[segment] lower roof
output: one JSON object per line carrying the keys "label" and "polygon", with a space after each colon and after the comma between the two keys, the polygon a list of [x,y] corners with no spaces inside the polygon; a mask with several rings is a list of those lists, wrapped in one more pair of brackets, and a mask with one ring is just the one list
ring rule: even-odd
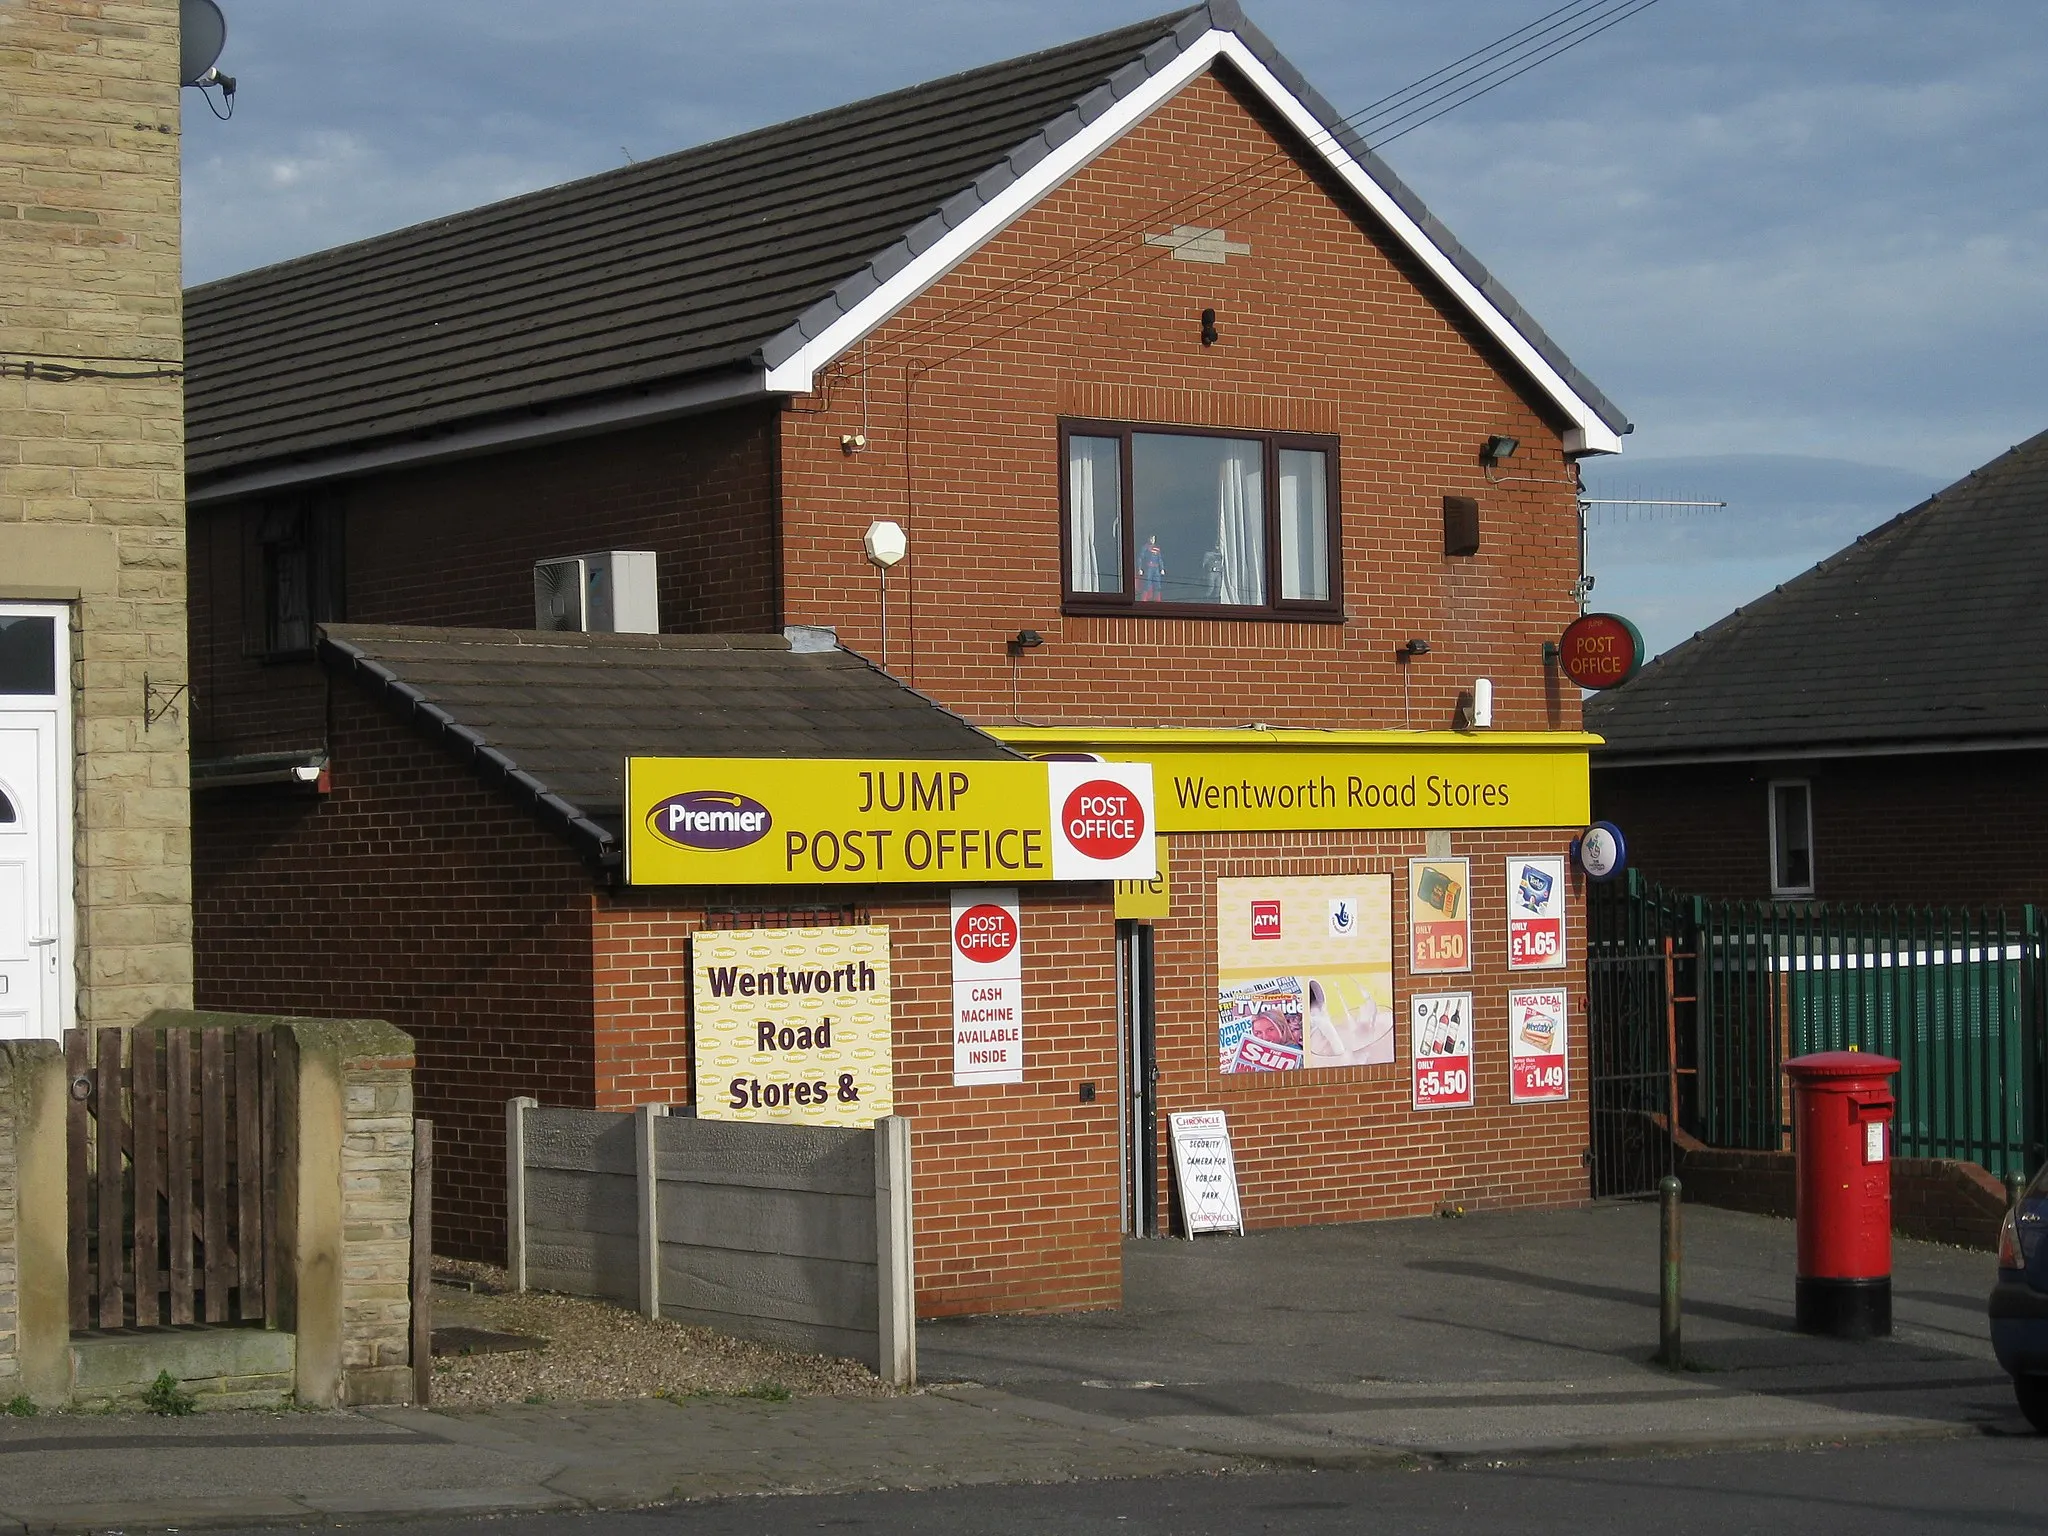
{"label": "lower roof", "polygon": [[609,856],[617,848],[627,756],[725,758],[1005,759],[1019,754],[845,649],[798,651],[777,635],[630,635],[332,624],[323,628],[319,656],[330,672],[354,680],[490,780],[505,783],[596,855]]}

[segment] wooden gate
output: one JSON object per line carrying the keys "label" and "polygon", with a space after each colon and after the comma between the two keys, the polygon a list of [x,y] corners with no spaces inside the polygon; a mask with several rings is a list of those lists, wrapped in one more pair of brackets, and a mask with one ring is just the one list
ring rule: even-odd
{"label": "wooden gate", "polygon": [[68,1150],[70,1324],[74,1332],[192,1324],[277,1323],[282,1301],[277,1206],[288,1114],[281,1113],[279,1032],[260,1028],[149,1031],[111,1029],[67,1031],[64,1040],[69,1083]]}

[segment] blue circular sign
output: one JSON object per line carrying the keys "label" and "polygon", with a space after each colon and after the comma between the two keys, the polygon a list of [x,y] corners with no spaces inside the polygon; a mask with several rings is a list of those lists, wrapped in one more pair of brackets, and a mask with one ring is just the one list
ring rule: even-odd
{"label": "blue circular sign", "polygon": [[1625,869],[1627,861],[1627,846],[1621,830],[1611,822],[1595,822],[1571,844],[1571,852],[1575,861],[1590,878],[1604,880],[1613,878]]}

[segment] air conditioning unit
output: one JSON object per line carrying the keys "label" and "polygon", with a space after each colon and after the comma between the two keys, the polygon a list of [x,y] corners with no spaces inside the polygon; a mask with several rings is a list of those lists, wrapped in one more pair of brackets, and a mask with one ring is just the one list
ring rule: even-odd
{"label": "air conditioning unit", "polygon": [[538,561],[534,569],[535,628],[548,632],[657,633],[659,628],[655,553],[646,551],[607,551]]}

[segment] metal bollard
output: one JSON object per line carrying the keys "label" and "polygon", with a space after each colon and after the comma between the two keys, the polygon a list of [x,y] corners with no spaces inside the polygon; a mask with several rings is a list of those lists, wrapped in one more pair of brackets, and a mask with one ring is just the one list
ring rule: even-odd
{"label": "metal bollard", "polygon": [[1681,1182],[1675,1174],[1667,1174],[1659,1182],[1660,1212],[1660,1339],[1657,1363],[1676,1370],[1682,1365],[1682,1277]]}

